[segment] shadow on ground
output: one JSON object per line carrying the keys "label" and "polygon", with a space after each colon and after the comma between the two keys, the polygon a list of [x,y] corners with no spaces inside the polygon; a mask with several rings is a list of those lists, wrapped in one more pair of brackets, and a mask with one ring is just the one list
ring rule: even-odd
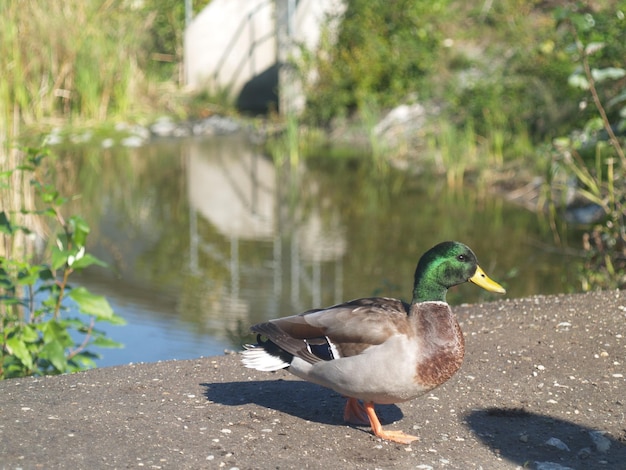
{"label": "shadow on ground", "polygon": [[621,436],[611,436],[600,431],[568,421],[545,415],[532,413],[522,408],[488,408],[469,412],[464,418],[467,425],[481,441],[501,457],[525,467],[536,462],[554,462],[564,467],[577,468],[625,468],[626,456],[626,429],[624,429]]}
{"label": "shadow on ground", "polygon": [[[303,381],[292,381],[279,379],[271,381],[255,381],[216,383],[205,383],[199,384],[205,389],[204,394],[208,400],[228,406],[238,406],[252,403],[264,408],[271,409],[306,420],[326,424],[334,425],[343,424],[343,411],[345,404],[345,398],[329,389]],[[378,415],[383,424],[399,421],[403,418],[403,414],[399,407],[392,405],[380,405],[376,407]]]}

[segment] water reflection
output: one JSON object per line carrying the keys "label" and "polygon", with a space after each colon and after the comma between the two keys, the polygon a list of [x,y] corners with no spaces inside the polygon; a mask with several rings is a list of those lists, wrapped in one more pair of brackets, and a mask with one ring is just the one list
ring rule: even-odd
{"label": "water reflection", "polygon": [[[560,253],[537,249],[535,245],[549,244],[551,237],[532,214],[492,198],[470,192],[448,192],[434,177],[393,172],[381,176],[362,158],[334,160],[312,157],[302,169],[278,168],[242,135],[201,140],[166,140],[138,149],[68,148],[59,160],[58,171],[66,194],[81,194],[71,209],[85,216],[91,224],[93,251],[114,266],[114,271],[94,269],[83,275],[80,282],[107,296],[118,313],[127,318],[129,326],[108,328],[109,335],[127,344],[122,351],[104,350],[101,365],[220,354],[240,341],[240,334],[252,323],[362,296],[381,295],[409,298],[415,264],[422,252],[443,239],[459,239],[475,249],[483,268],[506,287],[511,297],[568,291],[574,274]],[[449,291],[449,303],[472,302],[492,298],[484,291],[464,285]]]}
{"label": "water reflection", "polygon": [[311,307],[330,300],[327,292],[334,302],[341,298],[341,280],[334,275],[332,284],[323,286],[323,271],[340,272],[342,259],[346,248],[338,217],[331,218],[329,223],[323,220],[317,207],[308,209],[300,205],[292,205],[294,199],[284,193],[292,188],[288,174],[281,174],[269,159],[239,136],[206,141],[189,141],[185,147],[187,165],[189,204],[189,276],[202,277],[210,270],[212,274],[209,285],[193,297],[206,299],[201,310],[203,322],[218,331],[236,331],[243,325],[247,326],[252,318],[262,319],[281,314],[286,303],[297,310]]}

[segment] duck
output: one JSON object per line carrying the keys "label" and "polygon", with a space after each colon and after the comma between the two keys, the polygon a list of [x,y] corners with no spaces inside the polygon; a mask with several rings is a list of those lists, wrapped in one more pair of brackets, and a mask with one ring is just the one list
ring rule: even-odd
{"label": "duck", "polygon": [[421,255],[415,270],[411,303],[388,297],[359,298],[325,308],[309,310],[299,314],[271,320],[251,326],[251,331],[257,334],[257,344],[245,344],[241,359],[245,367],[267,372],[284,369],[302,379],[331,389],[347,398],[343,418],[348,424],[369,425],[373,434],[381,439],[407,445],[420,438],[400,431],[383,429],[373,406],[401,403],[421,396],[450,379],[460,369],[465,353],[464,337],[457,319],[445,298],[449,288],[469,281],[491,292],[505,294],[505,289],[489,277],[479,265],[475,253],[466,245],[456,241],[446,241],[436,245]]}

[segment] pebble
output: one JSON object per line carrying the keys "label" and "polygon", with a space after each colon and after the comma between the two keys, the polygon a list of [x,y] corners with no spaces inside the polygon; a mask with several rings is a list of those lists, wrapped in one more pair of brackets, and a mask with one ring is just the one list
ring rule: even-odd
{"label": "pebble", "polygon": [[121,140],[121,145],[125,147],[132,148],[136,148],[141,147],[145,142],[143,141],[145,140],[138,136],[130,136]]}
{"label": "pebble", "polygon": [[611,445],[611,441],[604,436],[605,433],[602,431],[590,431],[589,434],[592,440],[597,451],[601,453],[606,453],[609,449]]}
{"label": "pebble", "polygon": [[536,470],[574,470],[573,468],[564,466],[557,463],[549,462],[541,462],[535,461],[536,466]]}
{"label": "pebble", "polygon": [[570,449],[569,448],[564,442],[557,438],[553,437],[552,437],[546,441],[546,444],[557,448],[561,450],[568,451],[569,453]]}

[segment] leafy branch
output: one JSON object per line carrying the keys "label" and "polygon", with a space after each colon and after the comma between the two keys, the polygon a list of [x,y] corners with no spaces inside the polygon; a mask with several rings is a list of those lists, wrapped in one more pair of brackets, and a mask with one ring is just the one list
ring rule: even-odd
{"label": "leafy branch", "polygon": [[106,338],[105,333],[95,328],[97,321],[123,325],[123,319],[114,313],[105,297],[95,295],[83,286],[73,286],[69,283],[71,275],[93,265],[107,266],[104,262],[87,252],[86,243],[90,228],[82,217],[74,215],[66,219],[62,214],[61,208],[66,201],[53,186],[44,182],[39,173],[44,155],[35,149],[28,149],[26,157],[26,163],[1,174],[8,182],[13,172],[20,171],[31,176],[31,185],[42,208],[37,210],[29,210],[22,208],[0,211],[0,232],[4,238],[12,237],[21,232],[33,238],[34,232],[29,227],[14,223],[17,214],[29,216],[33,220],[47,220],[57,232],[52,238],[52,247],[44,253],[42,262],[8,256],[0,258],[0,379],[33,375],[59,374],[95,367],[94,359],[99,356],[89,350],[93,347],[121,347],[119,343]]}
{"label": "leafy branch", "polygon": [[618,155],[623,168],[626,168],[626,156],[620,142],[616,136],[599,95],[596,85],[596,81],[610,78],[615,79],[626,76],[626,70],[618,68],[607,68],[603,70],[596,69],[592,70],[589,63],[589,56],[600,49],[604,47],[604,43],[591,43],[586,46],[581,41],[576,28],[572,22],[569,22],[570,30],[575,39],[575,44],[580,55],[582,64],[586,79],[586,83],[581,81],[581,87],[589,89],[595,106],[602,120],[603,126],[609,137],[610,142]]}
{"label": "leafy branch", "polygon": [[[590,57],[605,49],[605,41],[597,41],[598,33],[594,32],[596,39],[584,44],[580,33],[590,33],[596,25],[591,13],[581,13],[564,8],[557,11],[557,19],[566,25],[574,41],[573,48],[582,67],[569,76],[568,83],[590,93],[597,115],[590,120],[581,132],[574,133],[569,138],[555,139],[555,150],[560,159],[555,162],[557,166],[562,162],[566,171],[573,175],[578,183],[577,192],[585,201],[601,208],[602,216],[593,222],[583,236],[583,247],[586,253],[586,258],[581,274],[582,287],[585,291],[594,288],[626,288],[626,212],[624,205],[626,198],[626,189],[623,183],[626,170],[626,159],[623,144],[614,129],[626,129],[626,106],[619,113],[619,122],[612,125],[598,89],[598,84],[610,81],[623,89],[607,102],[609,106],[626,102],[626,92],[623,88],[623,79],[626,75],[626,70],[622,67],[609,66],[602,68],[591,68]],[[596,157],[590,160],[580,153],[584,151],[587,155],[592,154]],[[606,131],[606,137],[601,135],[600,130]]]}

